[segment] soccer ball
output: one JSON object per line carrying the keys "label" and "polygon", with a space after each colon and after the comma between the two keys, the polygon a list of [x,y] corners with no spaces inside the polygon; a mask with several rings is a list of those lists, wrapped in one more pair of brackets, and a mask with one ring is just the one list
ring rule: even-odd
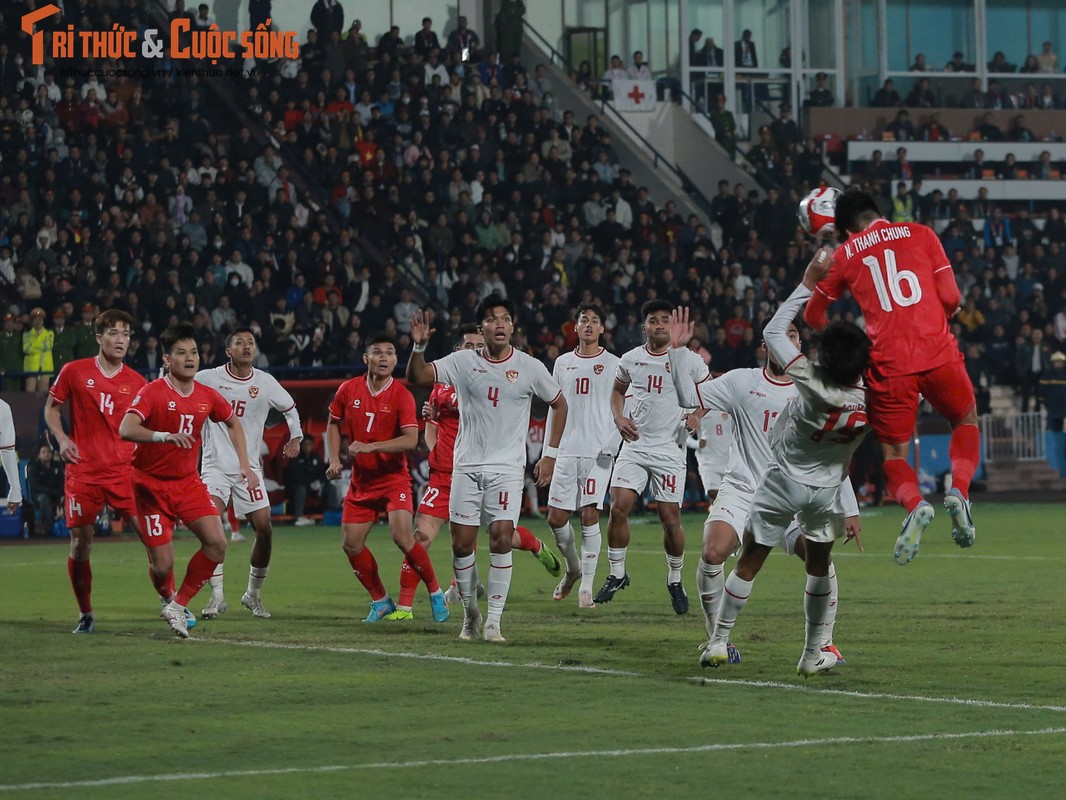
{"label": "soccer ball", "polygon": [[805,196],[800,202],[798,210],[798,218],[801,226],[807,234],[815,235],[821,232],[832,233],[834,229],[835,209],[835,204],[842,193],[838,189],[822,185]]}

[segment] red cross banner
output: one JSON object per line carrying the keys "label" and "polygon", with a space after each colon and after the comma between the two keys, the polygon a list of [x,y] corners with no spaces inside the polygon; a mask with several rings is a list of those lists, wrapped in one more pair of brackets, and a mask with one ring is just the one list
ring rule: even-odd
{"label": "red cross banner", "polygon": [[613,88],[614,105],[618,111],[653,111],[656,105],[656,86],[654,81],[644,81],[625,80],[621,81],[614,81]]}

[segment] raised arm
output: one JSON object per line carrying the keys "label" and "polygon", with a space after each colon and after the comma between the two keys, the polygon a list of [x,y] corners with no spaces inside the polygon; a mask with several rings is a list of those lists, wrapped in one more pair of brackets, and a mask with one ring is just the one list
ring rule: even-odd
{"label": "raised arm", "polygon": [[432,366],[425,361],[424,354],[428,341],[435,330],[430,327],[432,319],[432,312],[417,310],[411,320],[411,336],[413,344],[413,348],[407,363],[406,372],[406,378],[409,385],[416,386],[429,386],[435,382],[436,374]]}
{"label": "raised arm", "polygon": [[788,337],[788,328],[812,296],[812,291],[828,274],[830,262],[829,254],[824,250],[820,250],[812,259],[805,272],[802,282],[781,305],[764,329],[763,337],[769,351],[777,363],[786,368],[802,356]]}

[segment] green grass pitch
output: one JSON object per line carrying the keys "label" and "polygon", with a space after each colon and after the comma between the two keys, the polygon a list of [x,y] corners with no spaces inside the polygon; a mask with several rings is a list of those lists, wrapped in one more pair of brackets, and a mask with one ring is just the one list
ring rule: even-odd
{"label": "green grass pitch", "polygon": [[[887,507],[864,516],[865,553],[837,545],[840,608],[835,639],[849,663],[805,682],[794,673],[803,638],[803,569],[798,559],[772,556],[734,633],[743,663],[701,673],[697,647],[705,639],[694,580],[703,517],[685,517],[689,545],[684,577],[693,612],[680,619],[670,609],[659,528],[653,519],[634,526],[628,568],[634,583],[610,604],[578,612],[575,595],[558,604],[550,598],[556,581],[529,554],[517,553],[502,645],[458,642],[461,609],[445,625],[433,625],[421,590],[414,622],[363,625],[368,599],[346,564],[338,528],[280,528],[263,597],[274,619],[258,621],[238,605],[246,580],[249,543],[232,544],[227,560],[228,613],[195,627],[192,641],[177,640],[159,617],[143,551],[136,541],[99,542],[93,558],[96,634],[71,636],[77,615],[65,570],[66,543],[0,546],[0,798],[482,798],[676,797],[773,798],[811,794],[845,798],[1061,797],[1066,736],[1063,506],[977,505],[978,544],[967,552],[953,546],[946,512],[930,526],[914,564],[898,568],[890,556],[902,513]],[[397,593],[399,555],[383,526],[369,540],[390,591]],[[451,575],[448,545],[441,539],[430,551],[443,583]],[[179,578],[194,545],[187,532],[177,543]],[[487,579],[487,548],[483,542],[480,572]],[[198,613],[208,596],[206,587],[192,605]]]}

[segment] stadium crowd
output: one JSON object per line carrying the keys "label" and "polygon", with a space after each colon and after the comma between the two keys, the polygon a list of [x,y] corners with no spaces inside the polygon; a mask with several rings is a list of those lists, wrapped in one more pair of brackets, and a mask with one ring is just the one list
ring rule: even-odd
{"label": "stadium crowd", "polygon": [[[557,107],[546,69],[479,50],[480,40],[464,21],[440,43],[429,18],[414,34],[394,28],[372,42],[338,2],[328,20],[319,16],[294,61],[259,62],[247,77],[214,89],[195,77],[64,77],[56,63],[30,64],[30,40],[18,28],[27,4],[16,0],[0,11],[0,295],[3,305],[0,362],[4,390],[44,391],[64,362],[96,353],[92,321],[101,310],[120,307],[137,321],[128,361],[148,375],[160,366],[158,335],[169,324],[188,319],[198,332],[204,368],[222,363],[222,339],[239,325],[249,324],[260,340],[261,360],[286,377],[339,377],[361,370],[364,339],[382,330],[396,337],[401,355],[409,351],[411,316],[423,304],[437,311],[437,355],[460,325],[473,322],[478,301],[494,291],[517,301],[515,345],[548,365],[576,344],[572,309],[591,300],[609,309],[604,345],[618,354],[644,341],[638,308],[656,296],[693,308],[697,334],[690,345],[716,373],[756,364],[762,328],[802,275],[813,246],[796,226],[796,205],[816,172],[799,168],[809,147],[788,125],[768,128],[753,152],[779,184],[762,198],[723,181],[705,219],[680,214],[675,203],[633,183],[600,120]],[[922,195],[912,188],[911,211],[919,220],[949,219],[943,237],[966,303],[953,324],[976,386],[1014,385],[1027,409],[1055,352],[1066,347],[1066,223],[1055,209],[1041,231],[1024,211],[1010,220],[990,206],[983,237],[973,230],[970,204]],[[45,26],[145,28],[148,18],[144,0],[76,0]],[[831,315],[855,319],[859,309],[847,296],[833,305]],[[80,66],[108,71],[120,65],[99,59]],[[894,199],[882,193],[889,217]]]}

